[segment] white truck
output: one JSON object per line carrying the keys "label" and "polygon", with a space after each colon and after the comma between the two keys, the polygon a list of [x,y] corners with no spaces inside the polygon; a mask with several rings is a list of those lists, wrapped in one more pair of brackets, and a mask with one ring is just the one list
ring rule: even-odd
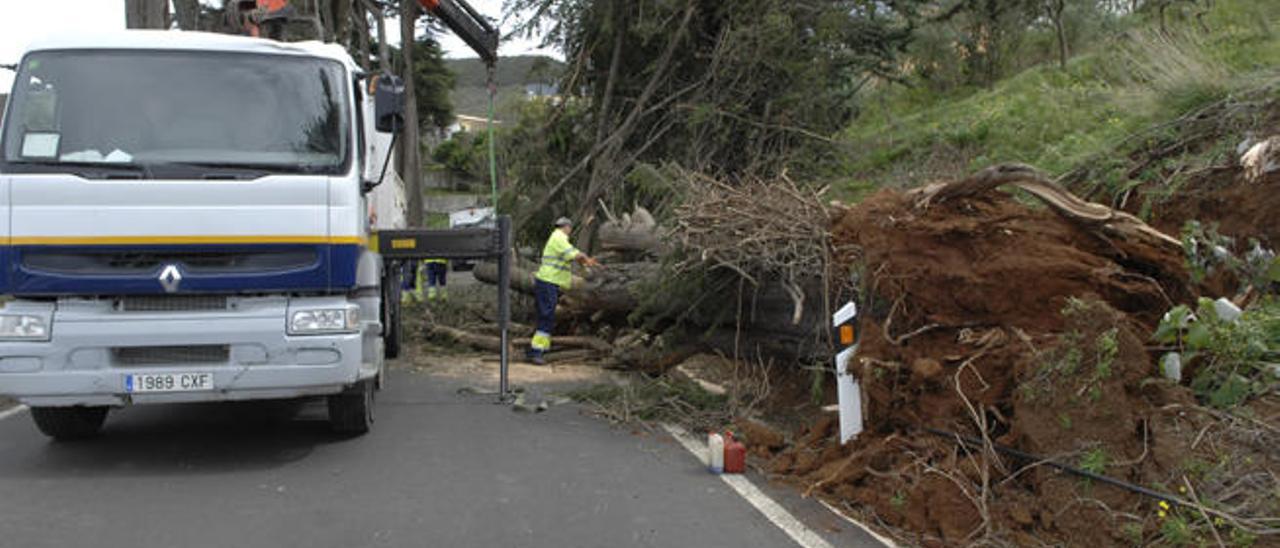
{"label": "white truck", "polygon": [[[356,435],[370,430],[375,392],[384,382],[384,361],[399,350],[399,262],[428,258],[497,258],[502,279],[509,274],[510,218],[501,217],[498,228],[442,232],[404,229],[404,194],[393,171],[387,178],[393,133],[403,127],[403,85],[392,75],[367,76],[340,46],[315,42],[292,43],[205,33],[132,31],[56,38],[30,46],[16,68],[16,80],[0,122],[0,391],[30,406],[37,426],[52,438],[75,439],[98,432],[110,408],[136,404],[326,397],[333,429]],[[418,0],[422,7],[466,42],[495,73],[499,31],[464,0]],[[286,0],[239,0],[231,5],[248,35],[280,35],[292,12]],[[509,303],[504,282],[499,292],[500,327],[505,339]],[[509,398],[506,351],[502,353],[501,399]]]}
{"label": "white truck", "polygon": [[106,34],[68,36],[31,45],[19,64],[0,134],[0,293],[9,297],[0,310],[0,393],[29,404],[37,427],[52,438],[88,437],[100,428],[110,408],[138,404],[327,396],[331,424],[340,432],[364,433],[373,421],[373,394],[383,378],[386,327],[394,324],[380,257],[370,246],[373,211],[380,209],[375,195],[390,137],[376,133],[373,113],[396,114],[396,88],[372,95],[374,79],[395,88],[394,78],[368,78],[340,46],[316,43],[281,43],[261,39],[201,33],[126,31]]}

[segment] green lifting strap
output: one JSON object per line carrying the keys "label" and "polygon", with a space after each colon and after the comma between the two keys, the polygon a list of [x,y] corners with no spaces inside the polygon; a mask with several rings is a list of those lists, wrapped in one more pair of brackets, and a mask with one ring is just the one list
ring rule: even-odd
{"label": "green lifting strap", "polygon": [[494,210],[495,220],[498,213],[498,185],[496,159],[496,148],[494,127],[495,109],[495,97],[497,92],[496,73],[496,62],[489,62],[488,67],[488,84],[489,98],[487,128],[489,167],[491,183],[491,204]]}

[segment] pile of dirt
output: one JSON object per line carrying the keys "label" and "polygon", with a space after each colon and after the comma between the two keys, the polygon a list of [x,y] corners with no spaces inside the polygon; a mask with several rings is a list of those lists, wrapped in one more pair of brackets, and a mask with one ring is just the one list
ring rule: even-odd
{"label": "pile of dirt", "polygon": [[796,436],[795,444],[772,459],[771,472],[801,482],[809,492],[851,508],[869,509],[870,517],[908,540],[931,546],[986,542],[1112,545],[1151,537],[1161,528],[1149,509],[1154,502],[1124,490],[1088,483],[1073,476],[960,444],[939,431],[977,438],[1146,485],[1174,485],[1206,417],[1167,412],[1195,405],[1187,389],[1159,378],[1145,344],[1165,309],[1195,300],[1179,248],[1129,240],[1021,202],[1005,192],[991,191],[923,206],[910,195],[886,190],[837,216],[833,234],[846,263],[862,265],[863,332],[855,369],[865,390],[868,431],[845,447],[835,442],[836,417],[825,415]]}
{"label": "pile of dirt", "polygon": [[980,397],[984,405],[995,405],[1009,394],[1017,362],[1051,336],[1063,332],[1066,318],[1062,311],[1075,299],[1098,300],[1120,312],[1125,331],[1149,334],[1167,308],[1194,300],[1178,249],[1131,245],[1105,237],[1044,210],[1033,209],[998,191],[919,208],[905,195],[886,190],[846,213],[838,221],[833,235],[841,248],[853,250],[846,262],[866,265],[862,346],[863,365],[897,374],[875,373],[881,378],[906,384],[869,383],[870,415],[886,428],[921,424],[962,415],[955,394],[917,397],[902,405],[904,392],[937,385],[952,376],[960,364],[967,362],[987,384],[995,384]]}
{"label": "pile of dirt", "polygon": [[1280,248],[1280,223],[1274,222],[1280,213],[1280,173],[1270,174],[1255,182],[1247,181],[1238,165],[1226,168],[1209,170],[1191,177],[1175,197],[1157,202],[1151,212],[1151,224],[1168,233],[1178,234],[1186,222],[1194,220],[1213,224],[1221,234],[1234,238],[1242,244],[1255,237],[1263,246],[1273,249]]}

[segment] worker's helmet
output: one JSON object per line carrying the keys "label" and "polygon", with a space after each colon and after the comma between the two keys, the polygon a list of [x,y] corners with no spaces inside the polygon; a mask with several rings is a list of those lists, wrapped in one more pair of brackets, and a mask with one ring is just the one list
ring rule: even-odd
{"label": "worker's helmet", "polygon": [[555,226],[558,227],[572,226],[572,222],[569,218],[565,217],[559,217],[555,222]]}

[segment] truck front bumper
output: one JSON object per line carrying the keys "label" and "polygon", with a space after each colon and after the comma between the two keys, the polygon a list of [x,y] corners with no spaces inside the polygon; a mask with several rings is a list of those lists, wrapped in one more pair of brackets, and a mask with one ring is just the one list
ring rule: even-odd
{"label": "truck front bumper", "polygon": [[[59,300],[54,311],[49,342],[0,342],[0,393],[34,406],[119,405],[293,398],[337,393],[375,371],[368,345],[380,346],[380,323],[364,322],[358,333],[295,336],[285,330],[290,308],[346,305],[345,297],[284,298],[286,297],[231,298],[224,310],[129,312],[108,300]],[[130,374],[209,373],[213,379],[211,391],[131,393],[126,386]],[[24,309],[34,305],[30,302],[21,302]]]}

